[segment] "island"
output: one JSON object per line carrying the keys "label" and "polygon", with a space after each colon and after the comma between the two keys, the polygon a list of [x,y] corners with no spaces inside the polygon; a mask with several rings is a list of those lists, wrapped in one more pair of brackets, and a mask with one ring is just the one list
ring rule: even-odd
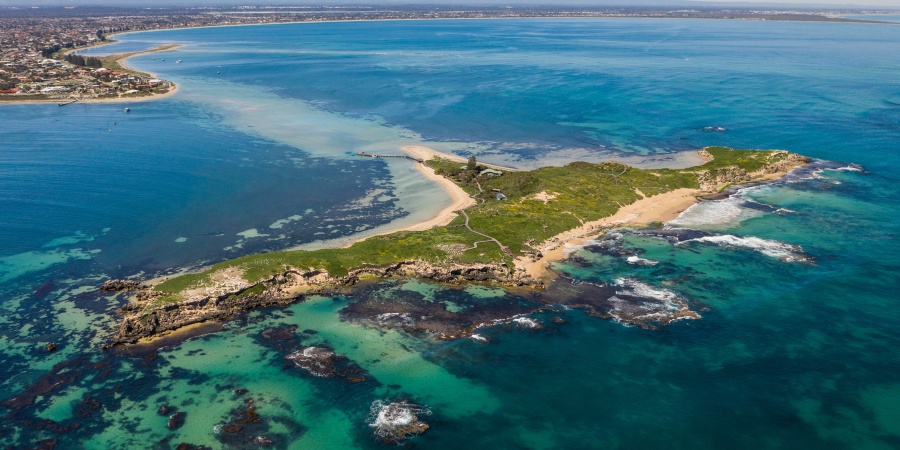
{"label": "island", "polygon": [[[111,345],[138,343],[196,324],[226,320],[244,311],[261,307],[291,304],[315,294],[339,294],[372,280],[414,277],[450,284],[481,283],[540,294],[552,276],[547,263],[564,258],[563,247],[617,226],[659,226],[696,202],[700,196],[718,193],[728,185],[777,179],[794,168],[811,162],[807,157],[781,150],[739,150],[722,147],[707,147],[698,152],[705,163],[685,169],[639,169],[614,161],[599,163],[574,162],[562,167],[545,167],[528,171],[481,164],[473,157],[466,159],[415,146],[404,148],[406,155],[359,155],[369,157],[402,157],[451,192],[455,203],[432,220],[414,228],[366,238],[346,247],[309,250],[286,250],[245,256],[215,264],[201,271],[158,280],[145,285],[135,280],[112,280],[103,285],[104,291],[136,290],[131,302],[121,309],[122,319]],[[438,325],[400,323],[400,327],[436,332],[438,339],[470,338],[479,327],[535,311],[512,306],[497,314],[481,314],[463,319],[451,329]],[[599,294],[552,301],[586,309],[589,314],[606,317],[600,306],[603,296]],[[667,317],[653,317],[658,322],[700,317],[688,308],[668,306]],[[404,312],[389,305],[369,309],[368,313],[389,318],[404,317]],[[641,316],[635,316],[634,324],[646,325]],[[430,315],[447,315],[431,307]]]}

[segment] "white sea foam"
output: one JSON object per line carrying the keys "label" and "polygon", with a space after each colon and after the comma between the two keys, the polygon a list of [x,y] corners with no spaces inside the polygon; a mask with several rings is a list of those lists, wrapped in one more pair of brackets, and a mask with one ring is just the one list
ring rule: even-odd
{"label": "white sea foam", "polygon": [[431,411],[427,407],[423,407],[412,403],[402,401],[388,402],[380,400],[376,400],[371,404],[368,425],[376,430],[374,432],[377,436],[384,437],[394,437],[394,431],[401,427],[408,426],[418,419],[418,415],[430,415]]}
{"label": "white sea foam", "polygon": [[481,342],[485,343],[489,342],[489,339],[479,334],[471,334],[471,339],[477,342]]}
{"label": "white sea foam", "polygon": [[410,326],[414,324],[414,319],[407,313],[383,313],[376,316],[375,317],[376,322],[382,325],[389,325]]}
{"label": "white sea foam", "polygon": [[643,258],[633,255],[626,258],[626,262],[633,265],[644,266],[652,266],[656,265],[660,262],[658,261]]}
{"label": "white sea foam", "polygon": [[732,196],[726,199],[713,201],[706,201],[693,205],[683,212],[675,219],[665,224],[670,226],[694,228],[695,227],[733,227],[745,220],[763,215],[761,211],[740,206],[746,201],[738,196]]}
{"label": "white sea foam", "polygon": [[674,310],[681,309],[681,306],[676,304],[677,294],[669,290],[660,288],[656,288],[634,279],[624,278],[618,278],[614,280],[614,284],[621,288],[616,290],[617,295],[627,295],[653,299],[658,300],[667,307],[666,309]]}
{"label": "white sea foam", "polygon": [[[694,319],[699,319],[701,316],[695,312],[691,311],[686,303],[678,298],[677,294],[669,290],[650,286],[638,280],[626,278],[618,278],[613,282],[618,288],[615,295],[608,300],[614,306],[608,311],[615,321],[624,324],[631,324],[655,322],[666,323],[677,320]],[[622,298],[618,296],[638,297],[645,300],[638,303],[632,300]]]}
{"label": "white sea foam", "polygon": [[833,169],[828,169],[830,170],[837,171],[841,171],[856,172],[861,173],[865,172],[865,169],[861,166],[854,164],[850,164],[850,165]]}
{"label": "white sea foam", "polygon": [[714,236],[707,236],[688,240],[677,243],[676,245],[682,245],[691,242],[709,243],[727,247],[739,247],[754,250],[766,255],[780,259],[787,262],[797,262],[808,261],[808,257],[803,255],[803,250],[801,246],[752,236],[742,237],[731,235],[716,235]]}
{"label": "white sea foam", "polygon": [[537,328],[541,327],[541,323],[538,320],[522,316],[517,316],[512,319],[512,322],[524,327],[529,328]]}

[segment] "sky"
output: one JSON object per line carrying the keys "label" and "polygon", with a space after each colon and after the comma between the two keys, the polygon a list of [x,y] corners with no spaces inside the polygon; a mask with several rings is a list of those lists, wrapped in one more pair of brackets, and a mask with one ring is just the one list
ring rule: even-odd
{"label": "sky", "polygon": [[683,6],[687,5],[724,6],[730,5],[739,6],[760,6],[764,5],[785,7],[805,5],[812,6],[830,6],[881,7],[900,8],[900,0],[766,0],[755,2],[748,2],[744,0],[712,0],[708,1],[688,0],[448,0],[269,0],[0,0],[0,5],[35,6],[50,6],[67,5],[86,6],[95,5],[133,7],[154,6],[185,6],[248,5],[252,4],[263,5],[306,4],[323,5],[369,4],[392,5],[424,4],[469,5],[583,5],[587,6],[658,5]]}

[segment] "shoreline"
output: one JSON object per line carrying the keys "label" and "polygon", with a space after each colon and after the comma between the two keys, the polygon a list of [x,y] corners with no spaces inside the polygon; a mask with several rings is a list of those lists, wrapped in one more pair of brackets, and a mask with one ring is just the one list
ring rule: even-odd
{"label": "shoreline", "polygon": [[[626,226],[647,226],[653,223],[664,223],[675,219],[683,212],[692,206],[701,202],[700,197],[718,192],[730,185],[738,185],[779,180],[799,164],[769,173],[753,173],[751,178],[747,181],[719,183],[712,189],[704,189],[682,188],[648,197],[636,187],[635,192],[643,198],[621,207],[613,215],[597,220],[585,223],[579,227],[561,233],[546,240],[537,247],[542,256],[535,260],[522,255],[514,259],[515,267],[526,272],[530,277],[547,282],[555,277],[555,273],[550,268],[551,263],[565,260],[568,255],[567,248],[581,245],[611,228]],[[705,161],[713,161],[703,148],[697,152]]]}
{"label": "shoreline", "polygon": [[[524,243],[536,251],[522,250],[525,255],[512,258],[512,263],[494,260],[470,262],[422,257],[422,253],[409,252],[410,248],[395,254],[383,250],[377,245],[356,249],[355,262],[338,263],[332,272],[328,256],[314,256],[309,260],[287,258],[270,263],[266,258],[260,267],[254,267],[254,262],[246,261],[249,265],[225,265],[208,274],[207,282],[196,284],[192,279],[182,280],[164,289],[156,289],[160,284],[141,285],[132,302],[122,308],[124,317],[112,345],[157,342],[159,338],[193,324],[226,320],[237,313],[263,307],[291,304],[309,295],[343,292],[361,281],[374,278],[414,277],[454,284],[478,282],[491,282],[506,287],[541,291],[556,277],[549,264],[566,258],[572,246],[580,244],[614,226],[639,226],[669,221],[700,201],[696,196],[717,192],[726,186],[778,179],[796,167],[808,163],[810,158],[780,150],[772,150],[760,157],[752,157],[758,164],[751,173],[738,166],[729,166],[730,159],[719,165],[687,172],[696,176],[696,183],[649,197],[637,187],[629,186],[637,197],[620,197],[619,207],[610,215],[561,232],[537,245]],[[439,176],[423,163],[417,163],[417,170],[429,179],[437,183],[451,195],[453,203],[428,219],[411,225],[383,228],[376,233],[362,233],[352,237],[340,247],[337,240],[317,242],[318,247],[338,250],[377,235],[385,235],[407,230],[426,233],[453,220],[461,208],[477,206],[477,202],[450,179]],[[417,157],[443,155],[436,150],[418,146],[409,146],[402,149]],[[728,152],[736,150],[719,147],[706,147],[697,153],[703,159],[714,160],[713,152]],[[390,256],[365,262],[370,254]],[[244,278],[248,270],[257,271],[249,278]],[[553,199],[545,196],[545,202]]]}
{"label": "shoreline", "polygon": [[[168,80],[164,80],[170,83],[170,87],[168,91],[164,93],[151,93],[151,95],[134,97],[79,98],[69,97],[64,98],[42,99],[20,99],[13,97],[0,97],[0,105],[33,104],[51,104],[76,100],[76,103],[128,103],[141,102],[162,99],[173,96],[178,90],[178,84]],[[144,74],[152,78],[158,78],[157,74],[138,70],[126,64],[126,60],[132,57],[150,54],[167,52],[177,50],[183,44],[165,44],[147,50],[130,53],[126,53],[116,59],[115,62],[124,69],[128,71]],[[89,49],[112,44],[115,42],[108,42],[97,46],[85,47]],[[79,49],[74,49],[63,53],[66,54],[75,51]],[[110,56],[119,56],[114,54]]]}
{"label": "shoreline", "polygon": [[548,239],[537,248],[543,256],[535,261],[521,255],[514,260],[516,267],[520,268],[533,278],[544,280],[552,279],[554,273],[550,268],[551,263],[563,260],[567,257],[567,248],[580,245],[601,233],[608,228],[628,225],[645,226],[655,222],[667,222],[675,219],[684,211],[700,201],[697,197],[708,192],[697,189],[682,188],[672,191],[643,198],[620,208],[612,216],[585,223],[579,227],[559,234]]}
{"label": "shoreline", "polygon": [[[457,211],[468,208],[478,203],[460,187],[448,179],[436,174],[435,170],[423,163],[414,162],[416,170],[427,179],[437,184],[450,196],[451,204],[443,208],[427,219],[409,224],[391,226],[391,222],[374,229],[351,235],[332,239],[311,242],[291,247],[286,250],[314,250],[330,248],[346,248],[372,237],[407,231],[422,231],[432,228],[449,224],[458,215]],[[429,157],[436,156],[451,158],[460,158],[454,155],[445,154],[423,146],[405,146],[400,149],[417,158],[427,161]],[[507,170],[516,170],[509,167]]]}

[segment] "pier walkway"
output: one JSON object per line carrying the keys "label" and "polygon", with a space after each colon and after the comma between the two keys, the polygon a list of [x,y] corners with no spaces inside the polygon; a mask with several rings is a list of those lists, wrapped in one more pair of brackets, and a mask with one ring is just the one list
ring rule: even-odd
{"label": "pier walkway", "polygon": [[424,160],[420,159],[407,155],[385,155],[371,154],[364,152],[357,152],[357,156],[377,158],[403,158],[415,161],[419,163],[424,163]]}

